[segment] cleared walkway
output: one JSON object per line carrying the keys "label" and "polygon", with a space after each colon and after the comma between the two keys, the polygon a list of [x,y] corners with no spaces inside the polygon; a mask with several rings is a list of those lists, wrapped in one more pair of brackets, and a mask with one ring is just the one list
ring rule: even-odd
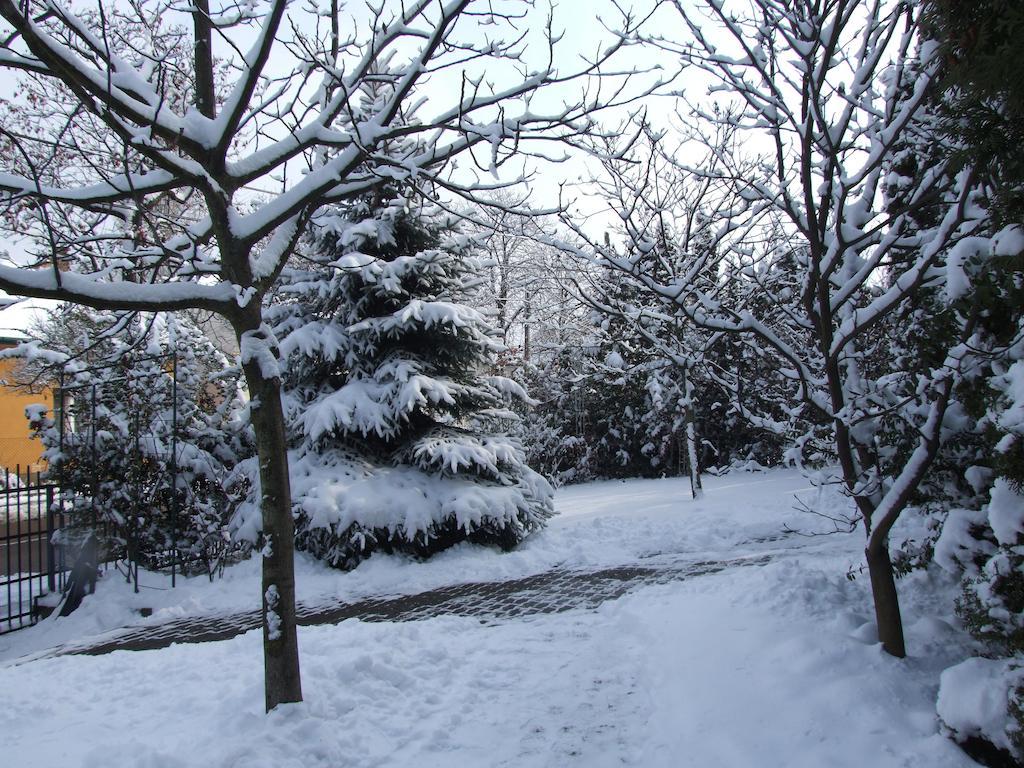
{"label": "cleared walkway", "polygon": [[[495,622],[537,614],[550,614],[576,609],[593,609],[640,586],[672,582],[719,572],[728,568],[763,565],[771,560],[775,552],[717,561],[688,561],[660,555],[647,563],[592,570],[555,569],[531,576],[506,581],[466,583],[411,594],[373,598],[350,603],[299,604],[297,612],[299,626],[335,624],[348,619],[375,622],[398,622],[419,620],[446,615],[478,617],[483,623]],[[194,617],[158,624],[126,628],[31,655],[23,661],[70,655],[99,655],[121,650],[137,651],[163,648],[176,643],[198,643],[225,640],[261,626],[261,612],[255,610],[227,615]]]}

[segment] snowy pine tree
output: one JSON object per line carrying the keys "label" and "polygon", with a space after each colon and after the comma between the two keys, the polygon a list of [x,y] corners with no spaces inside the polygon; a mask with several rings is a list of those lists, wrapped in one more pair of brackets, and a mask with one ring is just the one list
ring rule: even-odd
{"label": "snowy pine tree", "polygon": [[[946,267],[958,277],[960,289],[949,303],[952,311],[977,317],[977,329],[971,346],[985,354],[976,374],[962,383],[955,393],[972,427],[968,440],[959,439],[947,453],[946,467],[951,467],[977,496],[949,510],[935,548],[935,559],[944,567],[962,575],[962,590],[956,608],[968,631],[984,644],[986,660],[973,659],[943,675],[938,712],[958,740],[979,737],[1004,750],[1005,763],[1024,761],[1024,449],[1024,205],[1024,170],[1020,150],[1024,96],[1021,58],[1014,55],[1024,14],[1018,3],[991,0],[968,4],[930,0],[925,3],[925,36],[939,46],[943,70],[942,87],[929,105],[936,127],[931,153],[943,158],[955,169],[970,167],[982,213],[972,244]],[[975,720],[951,717],[943,702],[980,693],[990,702],[991,712]],[[977,671],[981,665],[988,670],[985,681],[963,670]]]}
{"label": "snowy pine tree", "polygon": [[536,404],[523,412],[515,430],[525,449],[528,463],[557,485],[586,481],[593,478],[591,463],[593,449],[585,436],[588,419],[588,405],[584,398],[585,392],[580,379],[583,354],[578,348],[563,347],[552,354],[530,361],[523,366],[523,377]]}
{"label": "snowy pine tree", "polygon": [[352,568],[375,550],[427,556],[463,540],[512,548],[552,514],[552,490],[545,480],[526,466],[520,446],[494,431],[495,421],[511,419],[510,402],[528,400],[525,391],[513,381],[487,372],[500,348],[484,316],[460,302],[480,279],[480,266],[471,254],[472,241],[460,235],[453,223],[425,204],[389,194],[336,208],[318,218],[314,252],[301,266],[286,271],[271,317],[285,363],[284,387],[298,547],[336,567]]}

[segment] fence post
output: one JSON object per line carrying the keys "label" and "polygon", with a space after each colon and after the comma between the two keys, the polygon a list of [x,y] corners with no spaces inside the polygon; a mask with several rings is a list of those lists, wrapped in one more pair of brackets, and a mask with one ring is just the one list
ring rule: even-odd
{"label": "fence post", "polygon": [[46,524],[47,540],[46,544],[47,560],[47,588],[51,593],[56,591],[56,573],[57,565],[56,548],[53,542],[53,536],[55,532],[54,491],[53,485],[47,485],[46,490]]}

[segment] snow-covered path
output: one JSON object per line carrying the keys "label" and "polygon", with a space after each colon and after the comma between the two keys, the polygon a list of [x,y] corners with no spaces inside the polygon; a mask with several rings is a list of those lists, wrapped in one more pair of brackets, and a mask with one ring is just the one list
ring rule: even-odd
{"label": "snow-covered path", "polygon": [[[938,733],[933,701],[939,672],[962,652],[958,632],[931,613],[944,612],[924,574],[902,581],[911,657],[903,662],[887,657],[873,641],[865,583],[844,578],[862,543],[858,535],[776,540],[784,525],[808,525],[810,518],[792,511],[793,493],[808,486],[793,472],[711,478],[704,501],[686,501],[680,481],[605,482],[559,492],[560,517],[520,552],[506,556],[466,546],[429,564],[376,560],[348,575],[304,570],[306,596],[377,594],[537,573],[556,565],[593,568],[677,558],[712,559],[772,549],[776,559],[757,568],[734,568],[681,581],[647,586],[596,608],[494,622],[451,616],[401,623],[349,622],[300,630],[305,702],[263,716],[260,639],[255,631],[225,642],[89,657],[61,657],[0,668],[2,754],[6,763],[21,766],[412,766],[853,766],[969,766],[973,763]],[[216,603],[181,592],[179,611]],[[41,626],[21,633],[44,642],[57,630]],[[237,575],[219,586],[231,594],[246,580]],[[803,490],[806,503],[841,504]]]}
{"label": "snow-covered path", "polygon": [[[593,569],[572,569],[558,568],[529,576],[501,581],[456,584],[412,594],[371,598],[353,603],[300,603],[297,608],[297,623],[303,627],[337,623],[351,619],[376,622],[404,622],[447,616],[475,617],[486,623],[497,622],[577,609],[594,609],[639,587],[673,582],[739,567],[764,565],[784,550],[727,559],[693,561],[679,556],[658,555],[642,564]],[[262,617],[259,609],[223,615],[187,617],[160,624],[145,623],[79,639],[15,659],[18,664],[66,655],[100,655],[121,650],[135,651],[163,649],[177,643],[197,643],[227,640],[261,626]]]}
{"label": "snow-covered path", "polygon": [[[515,552],[495,557],[491,551],[475,547],[458,547],[425,563],[396,558],[376,557],[344,577],[300,555],[298,565],[298,594],[301,614],[311,615],[337,606],[446,588],[455,585],[506,581],[554,571],[587,571],[634,566],[653,568],[758,556],[778,549],[817,543],[785,535],[777,513],[790,512],[797,495],[814,498],[806,480],[793,471],[778,471],[765,475],[739,475],[707,479],[710,496],[694,503],[689,497],[688,480],[668,480],[595,483],[561,490],[556,499],[558,514],[548,529]],[[0,636],[0,660],[57,655],[65,650],[104,646],[122,639],[175,634],[174,626],[189,623],[210,629],[206,634],[232,636],[232,628],[259,625],[259,564],[255,559],[232,568],[212,586],[201,578],[181,580],[173,590],[166,575],[143,573],[138,595],[112,569],[99,581],[99,598],[86,597],[86,608],[59,622],[49,621],[29,630]],[[807,523],[799,516],[791,516],[790,525]],[[142,619],[140,609],[152,615]]]}

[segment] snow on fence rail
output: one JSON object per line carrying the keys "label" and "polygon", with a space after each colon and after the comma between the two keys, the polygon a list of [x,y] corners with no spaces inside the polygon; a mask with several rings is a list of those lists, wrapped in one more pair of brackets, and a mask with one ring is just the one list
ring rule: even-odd
{"label": "snow on fence rail", "polygon": [[[41,472],[22,471],[20,467],[12,471],[0,469],[0,634],[33,625],[40,617],[40,598],[64,591],[71,566],[78,554],[76,544],[66,547],[62,537],[54,535],[69,524],[72,493],[62,493],[60,485],[43,480]],[[139,569],[154,571],[170,570],[172,587],[177,575],[207,568],[211,577],[238,553],[245,554],[248,550],[237,542],[226,545],[212,567],[202,554],[184,552],[174,542],[163,549],[145,549],[139,546],[131,531],[100,518],[94,505],[90,523],[87,517],[79,520],[79,524],[96,533],[101,540],[98,566],[105,571],[111,567],[118,569],[139,590]]]}

